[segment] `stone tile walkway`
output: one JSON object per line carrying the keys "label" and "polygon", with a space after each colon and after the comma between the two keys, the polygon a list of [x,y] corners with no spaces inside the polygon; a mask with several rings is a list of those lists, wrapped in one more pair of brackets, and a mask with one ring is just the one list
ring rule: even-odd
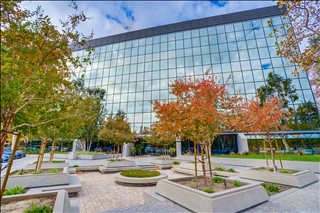
{"label": "stone tile walkway", "polygon": [[[143,204],[143,191],[147,189],[151,189],[155,186],[137,187],[127,186],[116,184],[114,180],[113,174],[102,174],[98,172],[86,172],[79,175],[82,186],[82,190],[79,194],[79,201],[80,213],[89,213],[104,212],[116,208],[120,208],[132,206],[139,205]],[[171,178],[185,177],[185,175],[175,173],[169,170],[164,170],[169,176]]]}

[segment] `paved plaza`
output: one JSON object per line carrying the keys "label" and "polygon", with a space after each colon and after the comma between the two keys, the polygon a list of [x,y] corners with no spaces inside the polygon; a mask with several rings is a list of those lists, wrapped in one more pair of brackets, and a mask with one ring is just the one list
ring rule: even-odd
{"label": "paved plaza", "polygon": [[[154,188],[156,186],[132,186],[120,185],[115,183],[113,174],[102,174],[99,172],[96,171],[92,172],[79,172],[79,176],[82,187],[81,192],[75,197],[71,197],[71,202],[79,204],[80,212],[83,213],[110,212],[158,212],[186,212],[188,211],[169,201],[158,203],[154,205],[144,204],[143,191]],[[318,182],[301,189],[293,188],[271,197],[269,201],[260,205],[244,211],[245,212],[312,212],[316,213],[320,212],[320,186]],[[232,159],[224,160],[217,157],[216,161],[223,162],[229,161],[229,164],[223,164],[227,167],[238,169],[244,168],[256,163],[255,160],[248,160],[248,166],[243,165],[243,162],[239,163],[238,159],[234,159],[235,161],[231,162]],[[70,165],[91,166],[101,165],[103,160],[68,160]],[[25,158],[14,161],[13,169],[22,169],[26,164],[34,162],[37,159],[33,156],[29,156]],[[136,161],[137,165],[143,165],[150,164],[152,157],[138,157],[129,159]],[[162,170],[171,178],[185,177],[185,175],[168,170]],[[189,160],[187,157],[183,160]],[[319,174],[316,175],[320,178]],[[300,162],[295,163],[300,164]]]}

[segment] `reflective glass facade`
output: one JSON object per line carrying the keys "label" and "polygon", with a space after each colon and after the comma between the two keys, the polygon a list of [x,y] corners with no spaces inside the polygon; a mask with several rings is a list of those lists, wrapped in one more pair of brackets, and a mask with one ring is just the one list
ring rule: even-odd
{"label": "reflective glass facade", "polygon": [[[289,61],[277,56],[275,44],[276,38],[269,36],[275,27],[282,32],[285,20],[278,14],[277,16],[259,18],[189,30],[179,31],[104,45],[96,46],[94,52],[92,65],[86,67],[86,72],[75,70],[76,76],[85,75],[85,86],[102,88],[106,90],[106,101],[105,106],[109,114],[120,109],[125,112],[134,130],[138,131],[143,127],[149,127],[151,123],[155,121],[155,116],[152,110],[151,100],[171,100],[175,99],[169,93],[169,84],[178,78],[202,78],[206,70],[212,66],[210,74],[218,78],[221,84],[227,84],[231,95],[239,91],[244,98],[249,99],[256,97],[258,88],[265,84],[265,79],[270,72],[274,72],[285,78],[291,79],[299,95],[299,100],[294,103],[290,103],[291,107],[296,108],[300,104],[308,101],[315,102],[309,81],[305,73],[295,77],[290,73],[294,65]],[[85,50],[76,50],[73,55],[83,57]],[[273,26],[267,25],[269,19],[273,19]]]}

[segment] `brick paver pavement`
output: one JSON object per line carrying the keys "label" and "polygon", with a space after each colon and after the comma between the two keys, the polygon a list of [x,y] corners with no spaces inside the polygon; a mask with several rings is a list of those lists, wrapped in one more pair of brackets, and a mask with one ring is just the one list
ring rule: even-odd
{"label": "brick paver pavement", "polygon": [[[102,174],[98,172],[86,172],[79,175],[82,186],[81,192],[79,194],[79,201],[80,213],[93,213],[106,211],[115,208],[125,207],[135,205],[143,204],[143,191],[147,189],[151,189],[155,186],[127,186],[116,184],[114,180],[113,174]],[[169,178],[179,177],[183,177],[186,175],[175,173],[170,170],[162,170],[168,174]]]}

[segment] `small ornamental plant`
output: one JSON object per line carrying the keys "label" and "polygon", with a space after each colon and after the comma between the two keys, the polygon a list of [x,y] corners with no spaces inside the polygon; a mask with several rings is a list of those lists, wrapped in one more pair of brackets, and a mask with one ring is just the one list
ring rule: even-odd
{"label": "small ornamental plant", "polygon": [[53,212],[53,208],[51,206],[43,205],[31,205],[33,206],[23,211],[23,213],[51,213]]}
{"label": "small ornamental plant", "polygon": [[270,196],[272,193],[279,193],[280,191],[280,186],[277,184],[270,183],[264,182],[266,183],[262,183],[262,185],[265,189]]}
{"label": "small ornamental plant", "polygon": [[12,188],[5,190],[4,195],[6,196],[11,195],[22,194],[26,193],[27,189],[23,186],[13,186]]}
{"label": "small ornamental plant", "polygon": [[211,187],[206,187],[202,188],[202,191],[208,193],[214,193],[215,192],[213,188]]}

